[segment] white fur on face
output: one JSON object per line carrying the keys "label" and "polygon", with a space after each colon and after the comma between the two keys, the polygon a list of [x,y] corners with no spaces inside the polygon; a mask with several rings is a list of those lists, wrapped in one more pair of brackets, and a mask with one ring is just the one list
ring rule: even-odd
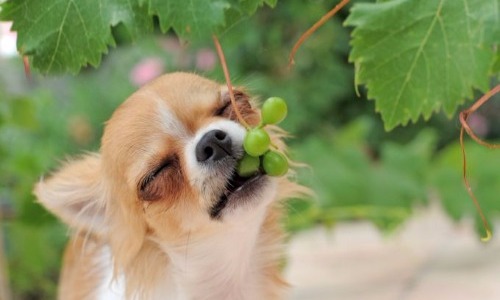
{"label": "white fur on face", "polygon": [[[235,162],[242,157],[244,153],[243,146],[243,142],[246,132],[245,128],[241,125],[235,122],[228,120],[222,120],[211,123],[209,126],[200,129],[192,139],[187,142],[185,149],[185,159],[187,168],[186,172],[192,186],[199,190],[203,201],[206,207],[212,204],[216,197],[220,196],[220,191],[224,188],[227,178],[232,174],[221,173],[222,168],[214,168],[214,166],[201,163],[196,159],[196,146],[203,136],[210,131],[215,130],[223,130],[231,139]],[[233,170],[225,169],[230,172]]]}
{"label": "white fur on face", "polygon": [[173,111],[166,105],[164,101],[157,96],[156,100],[160,117],[159,119],[163,130],[166,134],[179,140],[188,139],[189,135],[187,130],[183,123],[179,120]]}

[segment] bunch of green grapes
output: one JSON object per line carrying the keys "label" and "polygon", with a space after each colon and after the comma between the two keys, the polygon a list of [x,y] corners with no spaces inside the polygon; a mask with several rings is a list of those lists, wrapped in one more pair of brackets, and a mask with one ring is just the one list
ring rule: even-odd
{"label": "bunch of green grapes", "polygon": [[238,164],[237,171],[240,176],[247,177],[252,175],[258,172],[261,166],[265,173],[271,176],[282,176],[288,172],[288,161],[285,155],[276,149],[271,150],[271,143],[270,136],[264,128],[265,125],[272,124],[277,124],[283,120],[287,114],[287,106],[284,100],[278,97],[271,97],[266,100],[263,105],[261,111],[261,122],[257,127],[249,129],[244,139],[243,147],[245,151],[245,154]]}

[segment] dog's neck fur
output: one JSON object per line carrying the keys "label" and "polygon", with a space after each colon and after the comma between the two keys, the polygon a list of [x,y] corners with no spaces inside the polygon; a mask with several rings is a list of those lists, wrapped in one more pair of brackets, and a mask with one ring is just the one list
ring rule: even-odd
{"label": "dog's neck fur", "polygon": [[261,226],[251,226],[247,227],[239,226],[230,228],[225,231],[202,241],[195,241],[188,238],[185,245],[173,247],[166,245],[162,245],[163,250],[168,254],[171,260],[171,273],[178,289],[178,299],[264,299],[260,292],[259,282],[263,279],[259,272],[258,260],[256,256],[258,234]]}
{"label": "dog's neck fur", "polygon": [[[153,286],[148,287],[147,295],[137,294],[131,299],[177,299],[181,300],[202,299],[266,299],[270,298],[264,288],[267,278],[266,270],[273,264],[269,262],[274,260],[274,255],[264,255],[276,251],[275,245],[267,243],[275,239],[269,239],[261,229],[264,219],[264,215],[254,215],[250,222],[241,222],[203,240],[195,240],[187,235],[185,243],[174,245],[158,242],[154,242],[169,259],[146,264],[158,268],[153,273],[164,275],[156,277]],[[113,283],[107,282],[102,287],[102,293],[98,299],[111,299],[109,288],[113,289],[115,300],[126,294],[125,281],[120,275]],[[148,261],[158,256],[147,256]],[[148,255],[147,251],[139,255]]]}

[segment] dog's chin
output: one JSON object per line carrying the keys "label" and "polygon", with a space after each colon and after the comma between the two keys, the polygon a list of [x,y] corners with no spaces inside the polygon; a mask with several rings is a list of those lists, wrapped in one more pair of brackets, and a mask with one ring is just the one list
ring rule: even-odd
{"label": "dog's chin", "polygon": [[229,178],[228,178],[224,189],[209,211],[212,219],[220,220],[224,215],[229,214],[239,208],[250,208],[259,205],[259,200],[262,199],[266,188],[269,184],[269,177],[260,172],[248,177],[239,176],[235,171]]}

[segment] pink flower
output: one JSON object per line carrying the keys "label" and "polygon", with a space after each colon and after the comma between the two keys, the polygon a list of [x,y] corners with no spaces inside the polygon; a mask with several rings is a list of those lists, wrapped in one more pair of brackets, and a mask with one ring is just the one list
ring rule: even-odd
{"label": "pink flower", "polygon": [[477,113],[475,114],[471,114],[468,119],[468,123],[471,128],[476,134],[477,135],[481,137],[485,137],[488,133],[489,132],[489,128],[488,123],[484,116],[481,115]]}
{"label": "pink flower", "polygon": [[171,37],[168,37],[160,39],[160,45],[161,45],[163,49],[172,54],[178,54],[183,50],[178,38]]}
{"label": "pink flower", "polygon": [[196,68],[201,70],[204,71],[210,71],[214,69],[216,62],[216,56],[214,52],[210,49],[206,48],[202,48],[197,52],[196,57]]}
{"label": "pink flower", "polygon": [[144,59],[134,66],[130,73],[130,81],[136,86],[141,86],[164,73],[165,67],[163,61],[159,58],[152,57]]}

